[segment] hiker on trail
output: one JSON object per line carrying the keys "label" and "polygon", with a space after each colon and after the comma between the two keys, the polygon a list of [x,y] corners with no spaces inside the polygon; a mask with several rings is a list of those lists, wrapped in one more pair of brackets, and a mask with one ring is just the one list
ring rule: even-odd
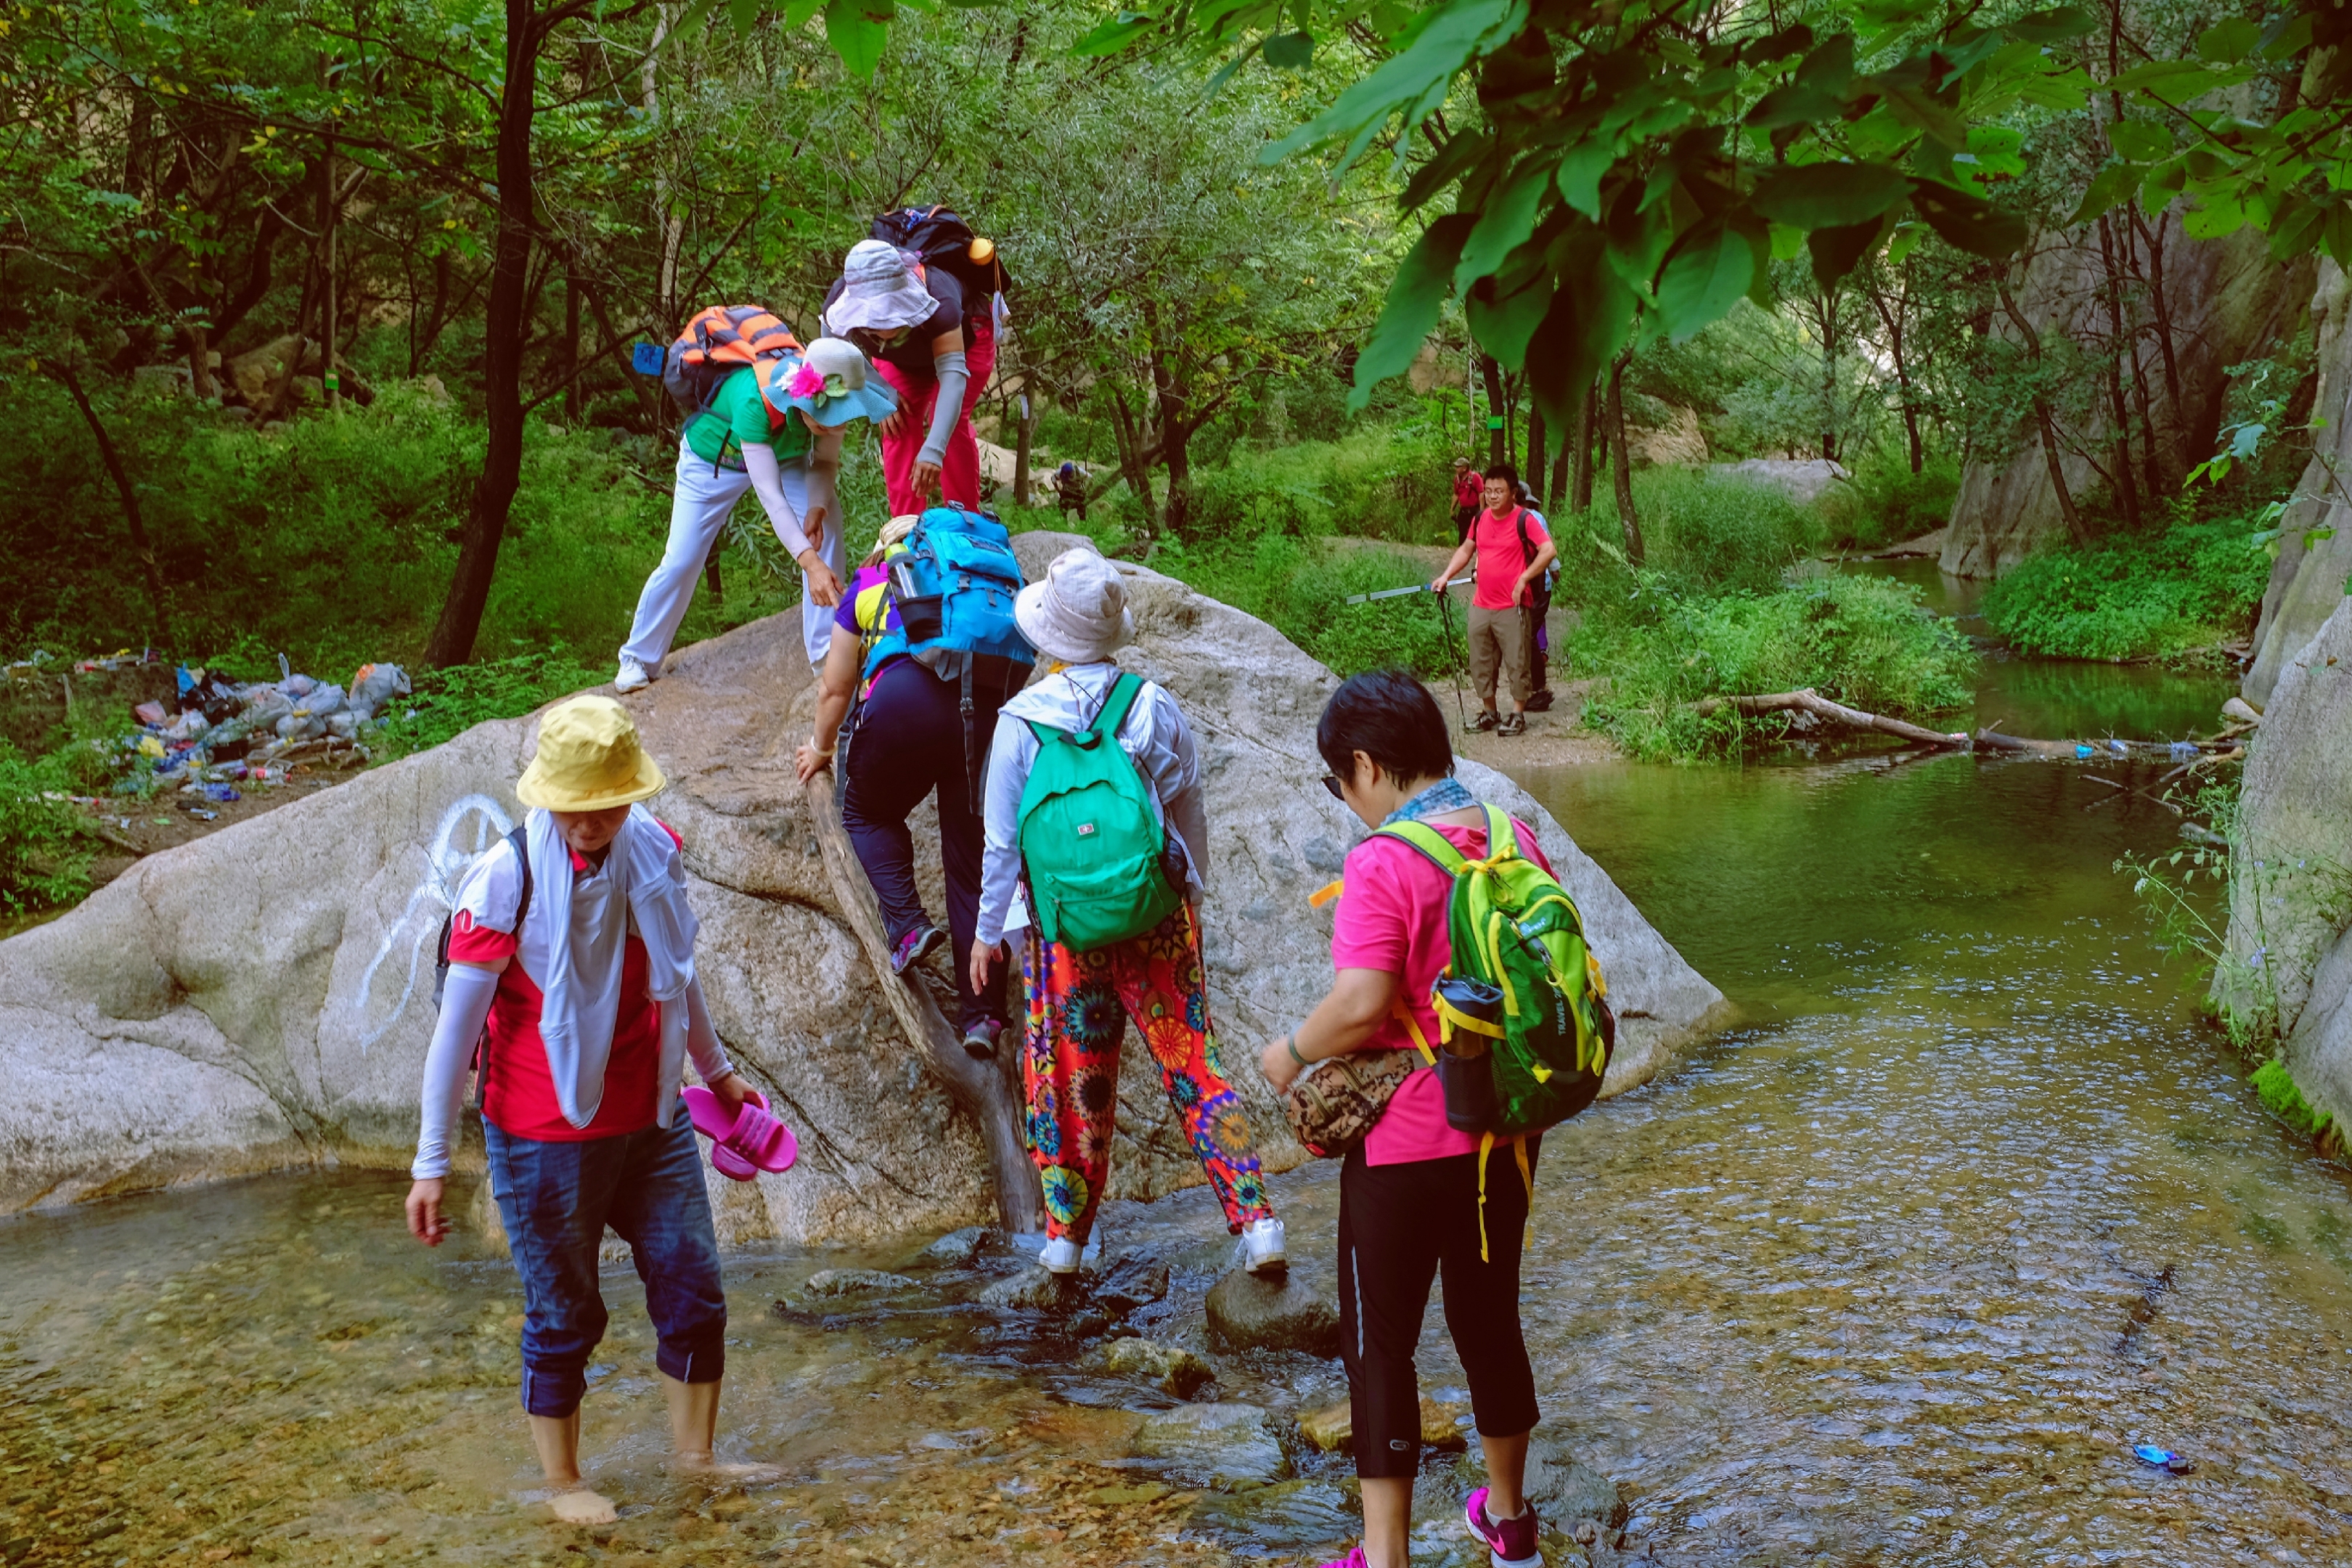
{"label": "hiker on trail", "polygon": [[1066,517],[1074,509],[1081,523],[1085,523],[1087,501],[1087,481],[1074,461],[1066,460],[1060,466],[1055,481],[1059,512]]}
{"label": "hiker on trail", "polygon": [[853,247],[824,300],[825,331],[859,343],[898,395],[898,408],[879,423],[887,501],[893,514],[920,513],[937,492],[946,501],[975,507],[982,501],[978,446],[969,416],[995,365],[995,331],[989,300],[971,297],[944,266],[925,266],[887,240],[868,239]]}
{"label": "hiker on trail", "polygon": [[639,805],[666,784],[625,710],[610,697],[575,697],[545,715],[533,760],[514,787],[528,811],[524,826],[478,858],[459,886],[439,1021],[426,1059],[419,1140],[406,1205],[408,1227],[426,1246],[437,1246],[449,1229],[441,1208],[467,1068],[478,1042],[488,1174],[525,1293],[521,1397],[558,1519],[573,1523],[612,1522],[614,1503],[585,1486],[578,1463],[580,1412],[588,1363],[608,1323],[599,1288],[599,1250],[608,1225],[631,1245],[654,1326],[677,1469],[746,1481],[774,1478],[765,1467],[718,1467],[712,1455],[728,1318],[714,1230],[695,1131],[679,1097],[681,1066],[688,1057],[712,1097],[733,1115],[763,1103],[731,1067],[712,1026],[695,973],[696,917],[687,900],[678,835]]}
{"label": "hiker on trail", "polygon": [[[1443,1273],[1445,1323],[1467,1376],[1487,1481],[1465,1501],[1467,1524],[1502,1568],[1538,1568],[1538,1520],[1521,1492],[1528,1441],[1539,1414],[1518,1311],[1519,1268],[1539,1134],[1523,1137],[1524,1160],[1499,1155],[1482,1172],[1482,1137],[1453,1127],[1439,1072],[1410,1070],[1341,1163],[1337,1247],[1342,1354],[1353,1412],[1353,1447],[1364,1509],[1363,1543],[1327,1568],[1405,1568],[1423,1428],[1414,1363],[1433,1275]],[[1410,842],[1376,832],[1347,855],[1331,940],[1335,977],[1329,991],[1295,1032],[1265,1047],[1261,1066],[1279,1092],[1313,1064],[1349,1053],[1406,1051],[1444,1037],[1431,989],[1454,958],[1448,925],[1454,878]],[[1464,857],[1486,856],[1489,817],[1454,774],[1446,723],[1432,694],[1410,675],[1391,669],[1353,676],[1332,695],[1317,727],[1317,749],[1331,773],[1324,783],[1369,829],[1406,821],[1426,825]],[[1520,847],[1549,871],[1527,824],[1513,822]]]}
{"label": "hiker on trail", "polygon": [[1470,526],[1477,515],[1481,502],[1481,479],[1470,458],[1464,457],[1454,459],[1453,478],[1454,519],[1457,532],[1457,542],[1466,539]]}
{"label": "hiker on trail", "polygon": [[[918,643],[909,637],[891,581],[891,568],[909,554],[908,539],[926,555],[941,546],[925,536],[948,523],[936,513],[892,518],[853,578],[836,615],[812,736],[798,747],[795,768],[803,784],[832,763],[839,731],[856,704],[841,807],[842,823],[877,895],[896,973],[901,973],[947,943],[960,1001],[959,1030],[966,1051],[976,1058],[992,1057],[1004,1025],[1001,973],[993,963],[985,972],[961,961],[973,944],[982,889],[982,833],[977,789],[999,710],[1034,664],[1024,649],[993,658],[951,626]],[[946,932],[931,922],[922,905],[907,816],[935,791],[949,921]],[[1003,548],[1010,579],[1002,596],[1007,632],[1018,571],[1007,541]],[[951,642],[961,658],[951,664],[930,651]],[[961,679],[966,667],[975,670],[969,688]]]}
{"label": "hiker on trail", "polygon": [[[1518,478],[1513,465],[1496,462],[1486,469],[1483,489],[1485,504],[1444,570],[1429,584],[1432,592],[1443,595],[1456,574],[1475,558],[1476,568],[1466,634],[1472,677],[1481,697],[1482,713],[1468,727],[1515,737],[1526,732],[1525,714],[1530,696],[1530,612],[1535,588],[1556,553],[1543,520],[1517,504],[1514,491]],[[1497,677],[1507,673],[1514,710],[1507,719],[1499,715],[1496,704]]]}
{"label": "hiker on trail", "polygon": [[1028,1146],[1042,1175],[1048,1234],[1040,1261],[1056,1274],[1078,1268],[1108,1177],[1118,1098],[1118,1058],[1129,1019],[1134,1020],[1253,1272],[1284,1266],[1284,1227],[1270,1207],[1246,1111],[1223,1071],[1208,1008],[1198,910],[1206,869],[1207,827],[1195,738],[1175,701],[1162,687],[1120,669],[1112,656],[1134,633],[1118,571],[1089,547],[1065,552],[1016,601],[1015,618],[1051,671],[1004,705],[989,761],[982,902],[968,963],[977,990],[1009,925],[1024,925],[1025,1036],[1022,1055]]}
{"label": "hiker on trail", "polygon": [[[1528,712],[1549,711],[1557,699],[1549,685],[1549,616],[1559,572],[1555,545],[1555,556],[1531,586],[1532,598],[1529,607],[1531,683],[1533,689],[1527,705]],[[1536,506],[1536,495],[1523,479],[1514,484],[1515,500],[1530,519],[1530,530],[1549,531],[1547,518]]]}
{"label": "hiker on trail", "polygon": [[866,359],[854,345],[837,339],[819,339],[802,352],[734,369],[682,433],[675,478],[670,531],[665,554],[641,593],[629,638],[620,650],[615,689],[624,695],[642,689],[656,677],[687,612],[709,552],[737,502],[747,490],[756,493],[777,536],[802,570],[803,629],[810,662],[821,665],[826,652],[846,561],[836,482],[845,426],[858,418],[884,420],[898,405],[891,391],[870,375]]}

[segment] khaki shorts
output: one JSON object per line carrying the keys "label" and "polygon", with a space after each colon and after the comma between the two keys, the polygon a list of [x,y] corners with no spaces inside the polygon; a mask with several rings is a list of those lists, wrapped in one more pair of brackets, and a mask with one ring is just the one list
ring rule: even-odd
{"label": "khaki shorts", "polygon": [[1473,682],[1485,707],[1495,707],[1498,675],[1507,671],[1514,705],[1522,709],[1532,693],[1529,665],[1530,643],[1528,611],[1517,606],[1494,611],[1473,605],[1468,611],[1467,630],[1468,657]]}

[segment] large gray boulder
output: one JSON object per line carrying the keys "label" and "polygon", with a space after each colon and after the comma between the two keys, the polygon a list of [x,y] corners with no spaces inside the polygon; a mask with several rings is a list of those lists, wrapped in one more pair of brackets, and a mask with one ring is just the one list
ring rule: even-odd
{"label": "large gray boulder", "polygon": [[[405,1168],[431,1014],[432,943],[463,867],[520,816],[510,787],[534,748],[534,718],[483,724],[449,743],[144,861],[65,917],[0,943],[0,1212],[308,1163]],[[673,784],[654,808],[680,831],[702,932],[698,957],[719,1032],[801,1139],[796,1168],[748,1184],[712,1178],[723,1238],[851,1241],[1002,1219],[1036,1229],[1034,1184],[1015,1142],[1009,1062],[973,1065],[955,1045],[930,994],[889,978],[870,894],[846,849],[824,778],[804,791],[790,764],[814,709],[814,688],[791,612],[678,652],[660,682],[625,700]],[[1207,953],[1223,1064],[1247,1102],[1270,1170],[1302,1160],[1255,1063],[1257,1043],[1297,1021],[1328,984],[1328,913],[1307,906],[1362,830],[1319,786],[1311,728],[1334,678],[1267,626],[1156,574],[1128,565],[1139,636],[1121,659],[1175,692],[1201,736],[1211,824]],[[1531,823],[1582,909],[1622,1023],[1610,1092],[1644,1082],[1721,1016],[1721,1000],[1524,791],[1468,762],[1465,780]],[[1131,1042],[1123,1065],[1112,1197],[1153,1198],[1202,1179],[1147,1054]],[[1017,542],[1033,576],[1074,537],[1031,533]],[[926,854],[927,897],[940,906],[935,857]],[[459,1157],[479,1170],[478,1135]]]}
{"label": "large gray boulder", "polygon": [[2335,609],[2281,675],[2246,766],[2238,837],[2232,847],[2228,947],[2214,981],[2216,1003],[2282,1041],[2289,1071],[2310,1101],[2338,1119],[2352,1118],[2352,605],[2338,587]]}

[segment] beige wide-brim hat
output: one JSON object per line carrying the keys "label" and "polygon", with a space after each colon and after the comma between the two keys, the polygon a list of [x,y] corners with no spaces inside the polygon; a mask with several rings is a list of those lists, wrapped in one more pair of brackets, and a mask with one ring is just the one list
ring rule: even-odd
{"label": "beige wide-brim hat", "polygon": [[1105,660],[1134,637],[1133,617],[1126,604],[1126,587],[1116,568],[1092,548],[1078,547],[1066,551],[1051,563],[1044,579],[1020,590],[1013,610],[1018,628],[1041,653],[1073,665]]}
{"label": "beige wide-brim hat", "polygon": [[665,787],[666,777],[641,745],[634,721],[619,702],[601,695],[582,695],[552,708],[541,721],[536,753],[514,789],[523,805],[561,812],[594,812],[629,805],[648,798]]}

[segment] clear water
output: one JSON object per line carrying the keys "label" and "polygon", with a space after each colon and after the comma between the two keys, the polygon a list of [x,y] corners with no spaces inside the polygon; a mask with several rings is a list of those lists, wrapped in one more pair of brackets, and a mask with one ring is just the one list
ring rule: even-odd
{"label": "clear water", "polygon": [[[1525,1307],[1548,1425],[1617,1480],[1632,1510],[1625,1548],[1667,1563],[2340,1561],[2351,1555],[2352,1424],[2337,1389],[2352,1363],[2352,1212],[2342,1173],[2268,1121],[2193,1006],[2192,987],[2149,946],[2111,860],[2174,842],[2170,813],[2089,782],[2121,769],[1869,755],[1739,768],[1581,767],[1528,781],[1686,954],[1746,1008],[1748,1020],[1666,1081],[1600,1108],[1546,1142]],[[1134,1426],[1166,1396],[1081,1369],[1064,1330],[964,1305],[978,1277],[855,1311],[805,1302],[800,1286],[818,1268],[903,1265],[908,1255],[777,1254],[733,1260],[725,1450],[783,1465],[783,1485],[719,1497],[668,1481],[641,1291],[624,1263],[607,1273],[614,1324],[585,1409],[591,1479],[625,1504],[619,1527],[578,1534],[543,1522],[515,1402],[517,1285],[501,1258],[465,1244],[428,1255],[400,1230],[399,1179],[330,1173],[127,1201],[0,1225],[0,1560],[39,1563],[165,1561],[1163,1563],[1321,1561],[1347,1544],[1353,1511],[1344,1467],[1299,1457],[1297,1479],[1236,1493],[1169,1481],[1127,1458]],[[2142,671],[1995,665],[1987,689],[2042,707],[2019,731],[2097,733],[2211,721],[2211,685]],[[1223,1258],[1205,1192],[1108,1216],[1113,1244],[1150,1246],[1176,1263],[1176,1289],[1139,1321],[1152,1335],[1202,1345],[1198,1300]],[[1216,1394],[1293,1415],[1344,1396],[1335,1364],[1218,1356]],[[1277,1181],[1301,1269],[1328,1282],[1336,1191],[1325,1166]],[[1468,1562],[1446,1515],[1467,1463],[1438,1458],[1423,1488],[1423,1563]],[[1434,1312],[1422,1358],[1426,1387],[1461,1381]],[[2179,1450],[2196,1468],[2172,1477],[2130,1457],[2137,1440]]]}

